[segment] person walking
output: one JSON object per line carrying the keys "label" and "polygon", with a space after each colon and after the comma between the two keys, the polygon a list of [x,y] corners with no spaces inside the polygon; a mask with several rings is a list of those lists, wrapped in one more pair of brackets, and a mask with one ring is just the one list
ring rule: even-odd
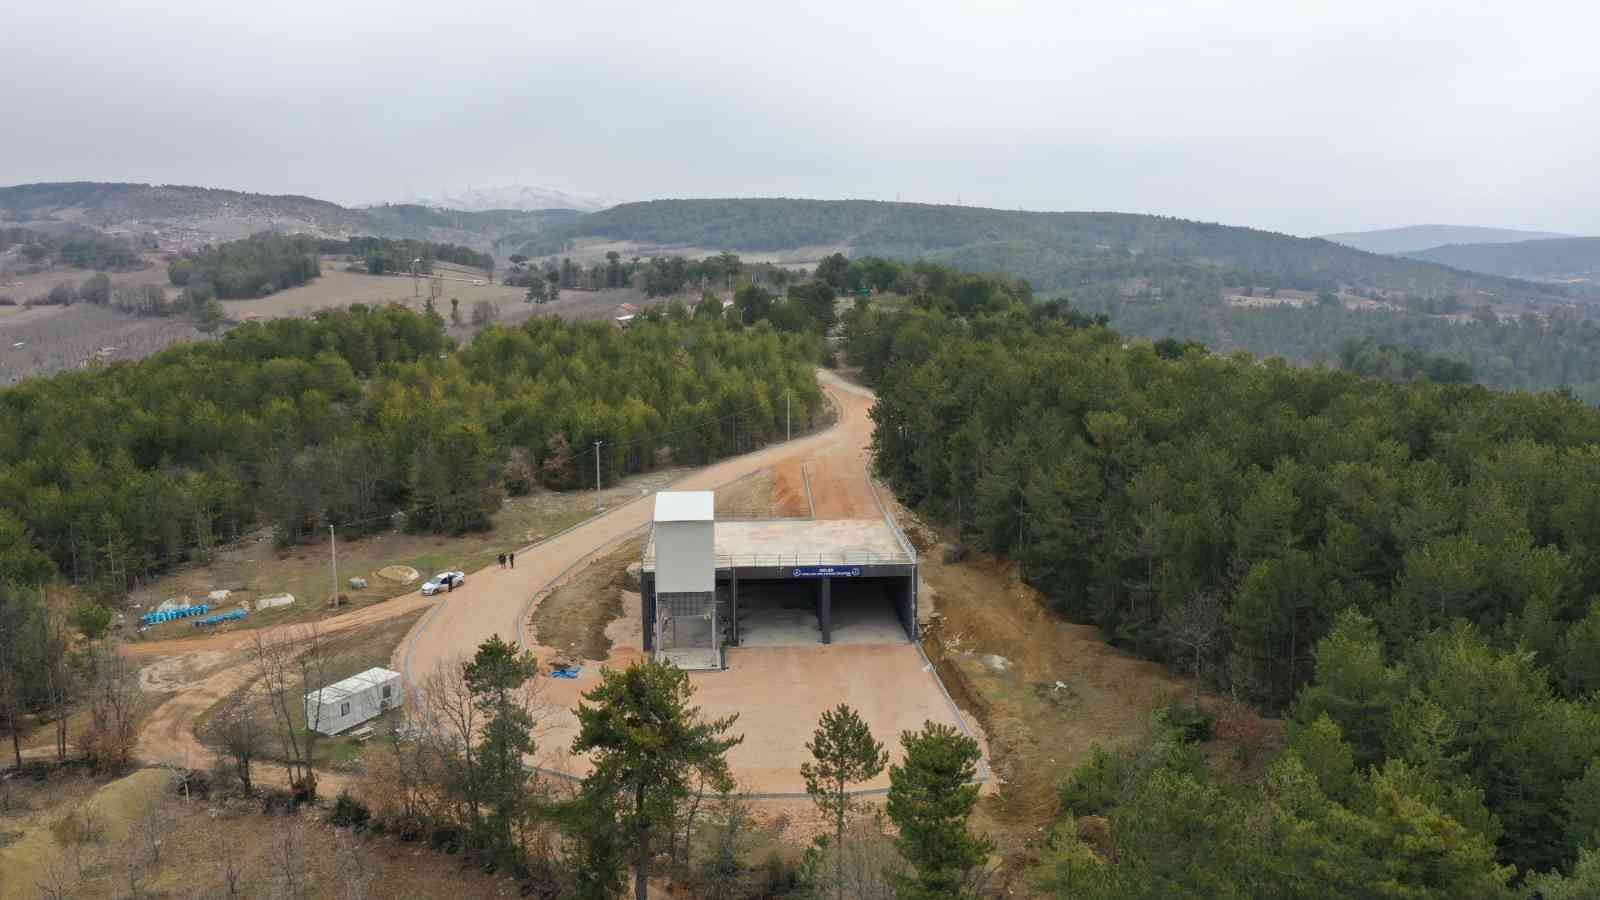
{"label": "person walking", "polygon": [[502,569],[506,568],[507,562],[507,554],[502,553],[497,555],[497,561],[498,567]]}
{"label": "person walking", "polygon": [[508,557],[510,568],[514,569],[515,565],[515,552],[508,553]]}

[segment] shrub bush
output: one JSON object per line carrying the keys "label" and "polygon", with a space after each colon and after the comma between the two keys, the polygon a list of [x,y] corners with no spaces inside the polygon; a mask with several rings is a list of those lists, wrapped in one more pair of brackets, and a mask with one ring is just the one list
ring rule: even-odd
{"label": "shrub bush", "polygon": [[1155,717],[1157,723],[1173,729],[1179,739],[1185,743],[1196,743],[1208,740],[1212,737],[1215,717],[1201,709],[1178,701],[1174,701],[1156,712]]}
{"label": "shrub bush", "polygon": [[338,827],[348,827],[359,831],[367,828],[371,820],[371,814],[367,805],[355,799],[346,791],[341,791],[337,796],[332,810],[328,816],[328,821]]}

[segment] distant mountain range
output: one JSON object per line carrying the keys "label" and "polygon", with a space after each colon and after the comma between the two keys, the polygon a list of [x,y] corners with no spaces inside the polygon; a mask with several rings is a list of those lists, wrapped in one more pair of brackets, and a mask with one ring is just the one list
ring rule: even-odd
{"label": "distant mountain range", "polygon": [[1275,285],[1313,290],[1338,287],[1426,295],[1454,294],[1468,304],[1563,302],[1566,294],[1549,286],[1456,271],[1437,264],[1364,252],[1330,241],[1152,215],[1092,212],[1031,212],[894,202],[775,199],[701,199],[629,203],[552,225],[519,246],[504,238],[501,246],[535,256],[575,254],[624,245],[638,255],[726,250],[749,253],[772,253],[800,248],[841,249],[850,254],[932,260],[972,271],[1004,272],[1027,278],[1038,290],[1053,291],[1141,278],[1146,284],[1163,277],[1225,279],[1234,284]]}
{"label": "distant mountain range", "polygon": [[1373,253],[1390,254],[1410,254],[1450,244],[1459,245],[1512,242],[1573,237],[1573,235],[1559,233],[1473,226],[1418,225],[1397,228],[1323,235],[1323,239]]}
{"label": "distant mountain range", "polygon": [[1180,284],[1242,288],[1349,289],[1391,296],[1454,296],[1462,302],[1539,309],[1600,297],[1600,286],[1540,284],[1501,276],[1498,264],[1493,275],[1471,273],[1426,260],[1368,253],[1337,243],[1252,229],[1149,215],[1095,212],[1034,212],[857,200],[737,199],[663,200],[624,204],[588,214],[574,209],[458,211],[410,203],[354,209],[310,197],[265,195],[187,186],[78,182],[0,187],[0,224],[59,231],[82,227],[157,235],[163,246],[181,248],[269,231],[341,238],[364,234],[456,243],[501,255],[600,257],[609,248],[641,256],[731,251],[805,261],[833,252],[939,262],[970,271],[1003,272],[1027,279],[1041,292],[1108,290],[1142,293],[1180,290]]}
{"label": "distant mountain range", "polygon": [[569,209],[584,212],[593,212],[623,203],[623,199],[599,195],[579,194],[526,185],[505,186],[446,191],[432,197],[416,197],[404,199],[401,203],[449,210],[470,211],[511,210],[529,211],[559,209]]}
{"label": "distant mountain range", "polygon": [[1502,243],[1456,244],[1441,246],[1406,255],[1411,258],[1433,262],[1469,271],[1512,277],[1551,280],[1600,281],[1600,237],[1532,240]]}

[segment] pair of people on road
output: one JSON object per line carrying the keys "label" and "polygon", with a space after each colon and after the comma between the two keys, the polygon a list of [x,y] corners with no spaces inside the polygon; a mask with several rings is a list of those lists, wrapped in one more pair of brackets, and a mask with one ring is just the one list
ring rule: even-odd
{"label": "pair of people on road", "polygon": [[515,565],[515,552],[511,553],[503,553],[498,555],[498,561],[499,567],[503,569],[508,567],[514,569]]}

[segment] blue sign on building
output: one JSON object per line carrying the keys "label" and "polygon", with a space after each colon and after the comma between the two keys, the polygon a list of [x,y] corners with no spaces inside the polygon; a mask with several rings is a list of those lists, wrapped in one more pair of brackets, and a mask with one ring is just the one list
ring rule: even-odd
{"label": "blue sign on building", "polygon": [[860,577],[863,569],[859,566],[802,566],[793,568],[791,577],[796,578],[851,577]]}

